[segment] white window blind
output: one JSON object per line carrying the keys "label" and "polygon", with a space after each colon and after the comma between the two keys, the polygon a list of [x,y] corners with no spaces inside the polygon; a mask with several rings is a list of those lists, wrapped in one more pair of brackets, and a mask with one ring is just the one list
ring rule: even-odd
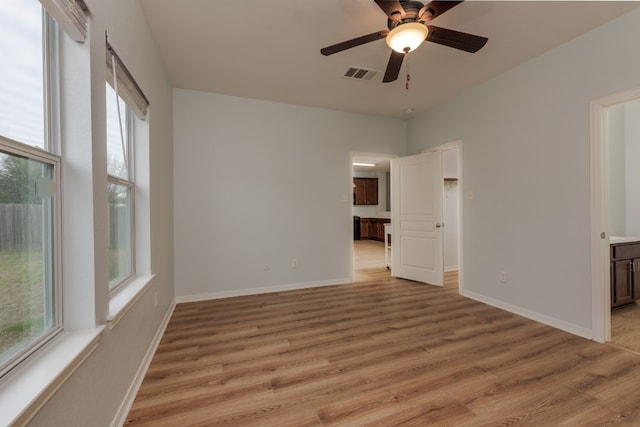
{"label": "white window blind", "polygon": [[113,72],[115,60],[115,71],[117,82],[118,93],[131,109],[141,120],[145,120],[148,110],[149,102],[140,88],[130,73],[109,43],[107,42],[107,59],[106,63],[107,67],[107,77],[111,85],[115,88]]}
{"label": "white window blind", "polygon": [[78,42],[84,42],[87,35],[87,19],[86,14],[87,8],[82,0],[40,0],[40,2],[47,11],[55,20],[62,29],[74,40]]}

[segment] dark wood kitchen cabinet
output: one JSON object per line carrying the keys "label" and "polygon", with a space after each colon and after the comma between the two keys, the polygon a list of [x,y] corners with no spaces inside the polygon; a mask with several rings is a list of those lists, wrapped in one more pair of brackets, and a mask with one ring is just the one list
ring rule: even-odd
{"label": "dark wood kitchen cabinet", "polygon": [[390,219],[372,218],[360,218],[361,238],[364,239],[369,239],[376,240],[384,242],[385,238],[384,233],[384,224],[390,222]]}
{"label": "dark wood kitchen cabinet", "polygon": [[371,218],[362,218],[360,219],[361,239],[370,239],[371,237]]}
{"label": "dark wood kitchen cabinet", "polygon": [[628,242],[626,243],[611,244],[610,248],[611,260],[610,278],[611,282],[611,306],[616,307],[631,303],[640,298],[640,242]]}
{"label": "dark wood kitchen cabinet", "polygon": [[353,186],[354,196],[354,205],[378,205],[378,178],[353,178],[354,188]]}
{"label": "dark wood kitchen cabinet", "polygon": [[379,241],[384,241],[384,223],[389,221],[388,220],[382,219],[374,219],[374,226],[373,236],[372,238]]}

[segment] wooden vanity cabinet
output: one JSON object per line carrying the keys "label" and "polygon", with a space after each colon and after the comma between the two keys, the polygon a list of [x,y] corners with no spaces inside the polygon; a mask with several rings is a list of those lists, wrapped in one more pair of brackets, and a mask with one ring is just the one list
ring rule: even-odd
{"label": "wooden vanity cabinet", "polygon": [[640,242],[629,242],[610,245],[611,263],[611,306],[616,307],[631,303],[640,298]]}

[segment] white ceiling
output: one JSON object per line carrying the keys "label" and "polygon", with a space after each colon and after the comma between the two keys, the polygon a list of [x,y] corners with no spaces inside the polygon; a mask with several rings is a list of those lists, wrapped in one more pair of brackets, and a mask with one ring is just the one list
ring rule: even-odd
{"label": "white ceiling", "polygon": [[[387,17],[372,0],[141,0],[147,19],[158,45],[170,79],[174,87],[280,102],[401,118],[406,118],[458,94],[560,44],[639,6],[640,2],[578,1],[557,2],[553,1],[466,1],[435,19],[430,24],[487,37],[489,41],[483,49],[473,54],[427,42],[408,55],[411,75],[411,89],[405,90],[406,59],[397,82],[382,84],[382,77],[390,52],[383,39],[326,57],[319,53],[322,47],[386,28]],[[366,81],[342,77],[349,66],[381,70],[372,80]]]}
{"label": "white ceiling", "polygon": [[357,163],[355,162],[372,164],[376,165],[372,167],[366,166],[352,165],[353,171],[365,172],[384,171],[390,171],[390,160],[398,156],[390,155],[386,155],[374,153],[352,153],[352,163]]}

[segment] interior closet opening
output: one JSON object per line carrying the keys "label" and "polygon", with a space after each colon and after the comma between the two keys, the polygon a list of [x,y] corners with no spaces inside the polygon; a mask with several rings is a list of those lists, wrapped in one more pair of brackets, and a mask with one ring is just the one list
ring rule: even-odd
{"label": "interior closet opening", "polygon": [[444,225],[443,234],[444,287],[455,287],[460,289],[460,270],[461,262],[460,247],[461,235],[460,231],[461,217],[460,210],[461,198],[460,169],[461,147],[456,143],[452,148],[444,149],[442,153],[443,188],[443,221]]}

